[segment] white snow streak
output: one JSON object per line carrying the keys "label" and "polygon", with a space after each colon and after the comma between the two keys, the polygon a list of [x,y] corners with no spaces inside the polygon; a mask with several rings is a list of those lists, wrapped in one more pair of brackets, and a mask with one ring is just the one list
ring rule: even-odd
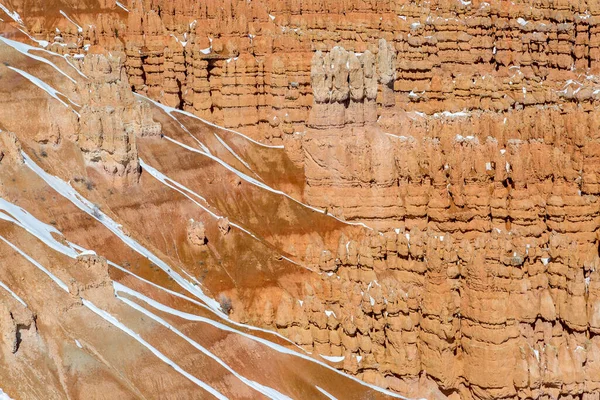
{"label": "white snow streak", "polygon": [[12,12],[6,7],[4,5],[0,4],[0,9],[1,9],[11,18],[16,22],[22,25],[23,25],[23,21],[20,16],[16,11],[12,11]]}
{"label": "white snow streak", "polygon": [[205,390],[210,393],[215,397],[222,400],[227,400],[227,398],[210,386],[184,370],[178,365],[146,341],[140,337],[141,336],[123,324],[110,314],[94,305],[93,303],[85,299],[82,299],[83,305],[102,318],[111,324],[120,329],[137,341],[149,350],[156,356],[171,367],[194,383]]}
{"label": "white snow streak", "polygon": [[343,361],[345,358],[345,356],[329,356],[321,355],[320,353],[320,356],[328,361],[335,363]]}
{"label": "white snow streak", "polygon": [[215,136],[222,145],[239,161],[249,170],[253,172],[248,163],[244,160],[236,153],[231,148],[221,137],[216,134],[218,133],[214,133]]}
{"label": "white snow streak", "polygon": [[[0,212],[0,219],[11,222],[25,230],[43,242],[49,247],[58,252],[74,259],[80,256],[96,254],[94,250],[89,250],[74,243],[68,242],[69,247],[55,239],[52,234],[65,237],[64,235],[53,227],[42,222],[25,210],[9,202],[4,199],[0,198],[0,210],[5,212]],[[274,335],[294,345],[289,339],[276,332],[229,320],[227,315],[221,312],[216,312],[205,304],[195,300],[182,294],[163,287],[141,277],[109,260],[107,260],[109,265],[122,271],[132,276],[145,283],[165,292],[190,302],[211,312],[237,326],[252,330]]]}
{"label": "white snow streak", "polygon": [[328,399],[333,400],[337,400],[336,397],[335,397],[320,387],[319,386],[315,386],[317,390],[327,397]]}
{"label": "white snow streak", "polygon": [[67,285],[61,280],[54,275],[48,270],[20,249],[0,235],[0,240],[4,241],[7,244],[22,256],[35,266],[42,271],[47,275],[60,287],[65,291],[69,292]]}
{"label": "white snow streak", "polygon": [[[151,166],[147,164],[140,158],[139,160],[142,168],[148,172],[152,176],[170,188],[177,191],[186,197],[212,216],[214,218],[219,219],[223,217],[211,211],[211,210],[199,203],[188,195],[189,194],[194,196],[208,204],[205,198],[178,182],[173,180]],[[248,234],[257,240],[262,242],[258,237],[238,224],[230,221],[230,225]]]}
{"label": "white snow streak", "polygon": [[201,118],[191,113],[181,110],[166,106],[153,100],[149,98],[136,93],[136,95],[152,103],[163,110],[166,113],[170,115],[174,112],[179,113],[200,121],[210,126],[230,132],[242,137],[243,137],[253,143],[263,147],[277,149],[282,149],[285,147],[281,145],[268,145],[257,141],[239,132],[217,125]]}
{"label": "white snow streak", "polygon": [[[11,294],[12,297],[14,298],[25,307],[27,307],[27,304],[15,293],[6,285],[2,282],[0,280],[0,287],[1,287]],[[1,396],[0,398],[1,400]]]}
{"label": "white snow streak", "polygon": [[115,287],[115,292],[118,298],[118,293],[121,292],[129,295],[143,301],[152,307],[164,312],[177,316],[189,321],[203,322],[225,331],[235,333],[244,337],[262,344],[280,353],[297,357],[307,361],[315,363],[332,371],[340,375],[350,379],[366,387],[393,397],[408,400],[407,398],[398,394],[364,382],[353,376],[347,374],[332,367],[325,363],[313,358],[262,338],[251,335],[237,330],[219,322],[203,317],[183,312],[162,304],[134,290],[123,285],[119,285],[119,288]]}
{"label": "white snow streak", "polygon": [[127,12],[129,12],[129,11],[123,4],[118,1],[116,1],[116,5],[121,8]]}
{"label": "white snow streak", "polygon": [[69,108],[68,104],[58,97],[58,94],[62,94],[49,85],[39,79],[28,73],[19,69],[9,66],[8,68],[19,74],[41,89],[48,93],[50,96],[62,103],[65,107]]}
{"label": "white snow streak", "polygon": [[[308,356],[269,341],[238,330],[219,322],[203,317],[181,312],[161,304],[121,284],[115,284],[115,294],[119,297],[118,292],[125,293],[133,297],[140,299],[156,309],[181,317],[187,320],[206,323],[224,331],[235,333],[265,345],[281,353],[295,356],[316,363],[372,389],[400,398],[405,398],[363,382],[351,376],[345,374],[323,363]],[[54,233],[63,236],[60,232],[51,226],[43,223],[24,210],[0,198],[0,204],[3,210],[10,212],[15,218],[0,212],[2,219],[12,222],[23,228],[44,242],[48,246],[61,253],[74,258],[79,254],[91,253],[91,251],[72,243],[66,246],[55,240],[50,233]],[[36,169],[41,169],[23,152],[27,165],[60,194],[70,200],[79,208],[86,212],[85,200],[78,194],[68,193],[74,190],[67,183]],[[184,299],[213,312],[224,319],[229,319],[219,310],[214,310],[206,305],[184,295],[162,287],[152,282],[140,277],[108,260],[108,264],[150,285],[177,297]],[[7,240],[0,236],[0,238],[55,281],[62,289],[68,292],[67,286],[42,266]],[[275,332],[260,328],[230,321],[228,321],[236,326],[275,335],[291,343],[288,339]],[[269,389],[255,382],[263,390]],[[100,315],[105,311],[97,309],[101,313],[95,312]],[[106,215],[101,218],[106,218],[111,221]],[[274,397],[277,393],[271,393]],[[107,315],[102,314],[103,318]],[[54,185],[49,182],[53,181]]]}
{"label": "white snow streak", "polygon": [[64,11],[60,10],[60,14],[62,15],[73,24],[76,26],[79,33],[83,32],[83,28],[67,15]]}
{"label": "white snow streak", "polygon": [[131,248],[151,261],[169,275],[176,282],[183,288],[203,301],[212,309],[220,315],[225,315],[221,310],[219,302],[204,294],[202,290],[185,279],[162,260],[140,244],[134,239],[126,235],[122,230],[121,226],[101,211],[92,203],[82,196],[67,183],[55,176],[50,175],[37,165],[24,151],[25,164],[49,185],[58,193],[70,201],[76,206],[102,224],[117,236],[124,243]]}
{"label": "white snow streak", "polygon": [[9,46],[13,48],[19,52],[31,58],[49,65],[60,73],[74,83],[78,83],[75,80],[64,72],[53,63],[45,58],[37,56],[28,52],[31,50],[43,51],[55,56],[57,56],[57,54],[51,52],[43,49],[38,48],[16,41],[11,40],[0,36],[0,40]]}
{"label": "white snow streak", "polygon": [[[213,155],[191,147],[165,135],[164,138],[180,146],[189,150],[205,156],[215,161],[247,182],[273,193],[284,196],[297,203],[305,207],[322,214],[324,213],[324,211],[301,202],[290,196],[285,192],[274,189],[267,185],[247,175],[231,166],[227,163],[219,158]],[[330,214],[324,214],[326,215],[348,225],[359,225],[371,230],[373,230],[365,224],[357,222],[350,222],[342,220]]]}
{"label": "white snow streak", "polygon": [[0,197],[0,220],[5,220],[13,223],[24,229],[46,244],[46,245],[55,250],[72,258],[77,257],[77,252],[71,247],[65,245],[54,238],[52,234],[62,236],[60,232],[52,226],[41,222],[25,210],[9,202]]}
{"label": "white snow streak", "polygon": [[[246,378],[234,370],[217,356],[195,341],[190,338],[161,318],[132,301],[126,298],[121,297],[117,295],[118,298],[133,308],[147,316],[175,333],[201,352],[215,361],[233,375],[239,379],[245,384],[258,392],[270,398],[280,400],[291,400],[289,397],[282,394],[272,388],[265,386]],[[125,292],[128,288],[117,282],[113,282],[113,286],[116,290],[121,289]]]}
{"label": "white snow streak", "polygon": [[7,396],[9,395],[7,394],[1,389],[0,390],[0,400],[12,400],[11,397]]}

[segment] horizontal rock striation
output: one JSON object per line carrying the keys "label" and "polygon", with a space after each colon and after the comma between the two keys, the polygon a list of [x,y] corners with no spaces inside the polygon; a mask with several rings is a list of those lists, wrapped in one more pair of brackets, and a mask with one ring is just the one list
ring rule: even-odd
{"label": "horizontal rock striation", "polygon": [[[83,98],[80,144],[88,163],[101,162],[106,172],[133,177],[138,167],[135,137],[156,136],[161,132],[143,105],[136,102],[128,87],[141,94],[257,138],[285,144],[285,151],[304,171],[303,201],[343,220],[368,224],[363,235],[332,234],[335,247],[315,244],[299,250],[302,265],[315,272],[308,279],[271,288],[248,289],[249,307],[223,296],[232,317],[273,328],[327,362],[366,381],[411,396],[459,399],[597,399],[600,392],[599,248],[600,120],[597,110],[600,93],[600,4],[596,1],[495,1],[369,2],[347,1],[301,2],[231,1],[225,2],[133,1],[121,7],[106,4],[94,23],[85,12],[70,12],[68,16],[93,23],[81,30],[65,27],[53,38],[34,15],[23,22],[36,39],[50,41],[50,49],[72,54],[103,48],[124,54],[125,70],[102,58],[82,63],[96,97]],[[215,228],[197,221],[187,223],[183,237],[197,251],[209,252],[214,244],[235,237],[235,222],[223,216]],[[61,127],[42,143],[59,143]],[[9,140],[1,150],[14,156]],[[108,105],[115,102],[126,106],[113,110]],[[104,71],[98,81],[93,77],[96,70]]]}
{"label": "horizontal rock striation", "polygon": [[82,87],[81,94],[83,105],[80,112],[79,145],[87,161],[93,164],[98,162],[105,172],[129,182],[136,182],[139,177],[140,169],[137,151],[136,137],[157,136],[161,134],[161,125],[153,121],[148,103],[136,99],[129,86],[127,76],[119,58],[93,54],[86,56],[83,62],[83,73],[91,79]]}
{"label": "horizontal rock striation", "polygon": [[[445,111],[477,110],[506,111],[526,107],[574,101],[596,102],[599,91],[580,87],[598,83],[595,74],[600,68],[599,29],[600,8],[594,0],[572,3],[488,1],[436,1],[425,4],[403,1],[373,3],[328,1],[319,3],[287,3],[231,1],[223,7],[216,3],[189,4],[184,2],[130,0],[121,7],[107,3],[93,17],[85,6],[67,13],[72,22],[57,11],[14,2],[13,9],[29,16],[23,21],[33,36],[48,41],[53,50],[74,54],[84,52],[94,45],[127,53],[127,72],[134,89],[168,105],[181,108],[230,128],[239,128],[257,138],[278,141],[285,134],[304,131],[310,117],[313,100],[310,75],[313,53],[318,50],[328,54],[336,45],[355,53],[372,52],[377,63],[387,61],[386,70],[380,77],[377,101],[379,115],[391,106],[432,114]],[[41,10],[58,15],[58,32],[44,21]],[[385,39],[388,46],[380,47],[380,39]]]}

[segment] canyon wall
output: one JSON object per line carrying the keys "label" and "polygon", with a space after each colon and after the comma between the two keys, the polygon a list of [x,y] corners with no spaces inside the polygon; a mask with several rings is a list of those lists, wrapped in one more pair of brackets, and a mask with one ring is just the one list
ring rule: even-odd
{"label": "canyon wall", "polygon": [[[250,307],[233,315],[241,320],[273,328],[308,350],[327,357],[340,369],[374,384],[412,397],[430,388],[431,398],[493,399],[497,398],[598,399],[600,391],[600,281],[597,270],[599,260],[600,118],[597,110],[600,93],[600,1],[429,1],[322,1],[189,3],[133,0],[120,5],[100,4],[101,12],[69,10],[83,28],[61,18],[59,32],[19,2],[13,2],[35,40],[46,40],[53,51],[73,55],[100,48],[124,54],[128,84],[138,93],[261,140],[285,145],[285,153],[304,170],[303,201],[343,220],[367,225],[362,238],[352,240],[341,234],[336,246],[312,245],[300,250],[302,264],[316,273],[300,283],[298,299],[285,291],[257,293]],[[188,236],[199,248],[207,245],[203,226],[190,222]],[[152,124],[153,136],[161,129]]]}
{"label": "canyon wall", "polygon": [[[315,51],[330,52],[336,45],[357,53],[371,52],[377,60],[389,57],[391,69],[383,72],[378,83],[377,106],[380,114],[392,106],[427,113],[473,109],[502,111],[597,97],[597,92],[577,90],[576,79],[598,81],[593,75],[600,68],[599,29],[600,4],[596,1],[488,1],[389,1],[257,2],[237,1],[197,3],[129,0],[121,4],[65,2],[63,13],[72,20],[67,19],[52,5],[34,7],[27,2],[13,0],[7,5],[25,16],[24,23],[36,40],[46,40],[53,51],[74,54],[98,45],[106,49],[126,51],[129,80],[135,90],[171,106],[178,107],[230,128],[238,128],[258,139],[278,142],[287,134],[304,131],[312,109],[311,62]],[[380,39],[385,39],[389,45],[381,52]]]}

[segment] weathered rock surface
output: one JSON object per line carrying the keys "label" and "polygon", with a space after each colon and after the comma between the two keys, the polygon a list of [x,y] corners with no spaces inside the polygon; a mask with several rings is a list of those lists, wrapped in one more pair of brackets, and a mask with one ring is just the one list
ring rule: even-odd
{"label": "weathered rock surface", "polygon": [[[264,1],[231,1],[224,7],[217,3],[190,4],[178,1],[128,1],[123,3],[127,10],[109,3],[99,5],[102,12],[84,4],[66,15],[78,21],[72,22],[51,7],[14,0],[8,6],[25,16],[24,23],[36,38],[50,42],[49,49],[74,55],[96,45],[114,51],[124,51],[130,83],[135,90],[171,106],[179,107],[230,128],[239,128],[257,138],[277,141],[284,133],[303,132],[311,113],[312,95],[310,74],[314,50],[328,53],[337,45],[351,52],[371,52],[377,65],[381,65],[377,103],[379,112],[396,104],[404,109],[427,113],[473,109],[501,111],[574,100],[591,102],[599,95],[592,89],[578,89],[581,84],[596,82],[595,74],[600,67],[599,30],[600,9],[595,1],[555,3],[549,1],[516,3],[502,0],[484,2],[438,1],[418,5],[409,1],[374,3],[329,1],[317,3],[283,3]],[[52,28],[45,19],[55,13],[58,20]]]}
{"label": "weathered rock surface", "polygon": [[[36,133],[35,143],[57,147],[75,130],[87,163],[130,182],[139,182],[138,141],[143,139],[148,158],[208,197],[209,201],[177,186],[185,195],[219,209],[211,218],[200,219],[167,195],[151,194],[157,205],[156,218],[166,209],[182,218],[173,235],[156,234],[156,224],[138,222],[147,215],[128,217],[139,236],[179,263],[196,268],[197,280],[221,293],[221,309],[236,319],[276,330],[299,345],[351,375],[411,397],[481,399],[598,399],[599,387],[600,328],[598,274],[600,163],[598,100],[600,95],[600,8],[597,1],[434,1],[429,3],[336,1],[312,2],[233,1],[227,2],[128,1],[123,7],[101,3],[101,14],[84,9],[67,13],[85,29],[59,16],[59,30],[43,21],[42,8],[15,2],[8,5],[25,16],[24,24],[37,40],[50,40],[49,49],[65,55],[110,50],[116,58],[88,55],[81,67],[91,79],[82,92],[81,128],[70,128],[74,113],[65,113],[47,133]],[[247,141],[232,148],[215,145],[215,129],[189,117],[160,119],[173,136],[182,120],[194,128],[180,134],[187,146],[205,145],[260,183],[270,180],[301,186],[302,201],[324,210],[327,215],[307,216],[278,198],[274,200],[237,174],[226,179],[190,154],[178,157],[154,142],[161,132],[146,104],[137,102],[129,89],[264,141],[286,144],[283,152],[305,173],[301,177],[254,152],[236,154],[252,146]],[[273,272],[285,256],[269,252],[281,248],[310,270],[292,276]],[[332,216],[354,223],[367,223],[374,231],[356,227],[324,228]],[[235,247],[241,227],[262,231],[251,243]],[[121,216],[135,207],[136,193],[127,192],[133,200],[112,201]],[[5,156],[21,154],[12,139],[0,147]],[[269,254],[268,261],[253,259],[258,250]],[[115,60],[120,55],[125,71]]]}
{"label": "weathered rock surface", "polygon": [[83,61],[83,72],[89,79],[80,92],[83,104],[80,111],[79,144],[88,162],[97,163],[109,174],[121,178],[128,182],[137,182],[140,171],[137,149],[136,137],[155,136],[160,135],[161,129],[160,124],[153,121],[148,103],[136,99],[129,86],[128,79],[119,57],[107,56],[100,54],[89,54]]}

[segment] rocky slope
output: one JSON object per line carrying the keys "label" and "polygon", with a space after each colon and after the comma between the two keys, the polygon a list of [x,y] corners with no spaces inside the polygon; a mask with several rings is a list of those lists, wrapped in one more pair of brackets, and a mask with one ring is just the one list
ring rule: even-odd
{"label": "rocky slope", "polygon": [[[277,397],[256,381],[292,398],[338,397],[393,396],[463,399],[598,399],[600,391],[600,281],[598,277],[600,194],[598,21],[600,6],[596,1],[266,2],[89,1],[27,2],[2,0],[0,49],[3,102],[0,108],[1,169],[3,259],[16,268],[3,270],[7,305],[1,319],[7,366],[0,387],[13,397],[39,397],[40,389],[53,386],[53,397],[78,397],[84,356],[100,372],[84,384],[85,392],[114,390],[128,398],[160,392],[179,398],[194,397],[198,378],[229,398]],[[108,329],[103,320],[117,324],[98,308],[110,313],[130,328]],[[283,355],[273,343],[291,347],[304,356]],[[233,373],[199,347],[240,369]],[[37,378],[35,365],[48,365],[48,376]],[[338,369],[344,376],[311,361],[316,359]],[[168,346],[159,340],[167,333],[177,345]],[[143,363],[144,374],[135,375],[134,364]],[[362,386],[346,376],[353,376],[375,386]],[[193,377],[171,369],[173,362]],[[131,351],[114,353],[115,343]],[[157,370],[168,378],[156,383]]]}
{"label": "rocky slope", "polygon": [[240,135],[159,106],[131,93],[121,59],[112,55],[90,54],[80,60],[80,71],[67,58],[2,37],[0,45],[1,104],[0,109],[0,320],[2,359],[0,378],[2,392],[14,399],[41,398],[314,398],[332,396],[341,398],[388,397],[392,394],[336,371],[329,359],[302,350],[268,326],[257,328],[240,322],[262,292],[274,301],[283,294],[298,296],[298,284],[314,273],[291,261],[291,252],[310,243],[333,244],[332,238],[347,229],[360,237],[360,230],[314,210],[270,186],[294,186],[293,179],[280,184],[282,173],[299,174],[282,149],[262,146]]}

